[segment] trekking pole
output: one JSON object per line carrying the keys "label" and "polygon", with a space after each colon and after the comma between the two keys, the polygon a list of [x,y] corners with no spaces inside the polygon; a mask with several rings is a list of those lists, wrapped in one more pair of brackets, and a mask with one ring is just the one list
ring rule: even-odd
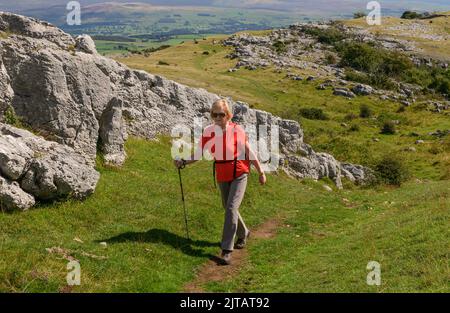
{"label": "trekking pole", "polygon": [[185,168],[185,164],[184,164],[180,167],[178,167],[178,171],[179,177],[180,186],[182,198],[184,213],[185,224],[187,239],[190,240],[188,227],[187,212],[185,204],[184,194],[182,182],[181,173],[181,169],[183,169]]}

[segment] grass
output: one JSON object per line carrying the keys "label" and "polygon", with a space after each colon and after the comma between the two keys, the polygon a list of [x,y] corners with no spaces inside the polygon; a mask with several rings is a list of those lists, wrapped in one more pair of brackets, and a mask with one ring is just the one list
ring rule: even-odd
{"label": "grass", "polygon": [[152,40],[145,41],[137,39],[135,42],[123,41],[99,40],[95,40],[96,47],[98,52],[103,55],[116,55],[126,53],[129,51],[139,51],[143,52],[143,50],[151,48],[157,48],[164,45],[168,45],[172,46],[181,44],[185,41],[192,41],[196,39],[202,39],[206,35],[198,34],[193,35],[179,35],[167,40],[162,41]]}
{"label": "grass", "polygon": [[8,30],[4,31],[0,31],[0,39],[8,39],[12,34],[13,36],[13,32],[12,32]]}
{"label": "grass", "polygon": [[[250,260],[240,274],[225,282],[208,284],[208,290],[218,292],[238,291],[243,292],[449,292],[449,278],[448,224],[450,201],[449,195],[450,191],[448,182],[442,183],[433,182],[425,184],[412,184],[400,189],[387,190],[383,192],[353,191],[345,191],[331,196],[327,194],[306,196],[300,200],[298,210],[288,209],[289,217],[274,239],[259,242],[250,247]],[[366,284],[367,264],[373,260],[381,264],[381,286],[370,286]],[[347,206],[343,199],[349,199]]]}
{"label": "grass", "polygon": [[[154,143],[131,137],[125,145],[129,157],[122,169],[105,167],[98,163],[101,176],[96,192],[84,202],[72,201],[43,205],[27,212],[0,215],[0,246],[2,253],[0,260],[0,292],[57,292],[65,289],[68,262],[56,254],[50,254],[44,249],[56,246],[66,249],[81,263],[81,285],[73,287],[73,292],[180,292],[184,284],[194,278],[195,270],[208,259],[208,255],[218,253],[223,215],[218,191],[212,186],[210,162],[203,161],[190,166],[182,172],[192,241],[186,242],[177,173],[170,159],[170,140],[164,136]],[[401,189],[380,188],[376,190],[360,189],[355,187],[342,191],[324,192],[321,182],[293,180],[281,174],[270,175],[268,184],[262,187],[257,184],[257,176],[252,174],[241,211],[248,225],[253,227],[276,215],[287,216],[286,222],[275,239],[258,242],[250,246],[250,261],[242,275],[224,283],[204,286],[210,290],[283,291],[420,291],[425,290],[448,291],[448,251],[444,249],[449,205],[450,181],[410,184]],[[378,260],[382,265],[383,277],[388,285],[372,287],[365,286],[365,266],[369,260]],[[349,199],[353,207],[344,206],[343,198]],[[86,254],[108,257],[102,260],[90,257]],[[103,241],[107,242],[107,248],[100,245]],[[74,241],[77,236],[83,243]]]}

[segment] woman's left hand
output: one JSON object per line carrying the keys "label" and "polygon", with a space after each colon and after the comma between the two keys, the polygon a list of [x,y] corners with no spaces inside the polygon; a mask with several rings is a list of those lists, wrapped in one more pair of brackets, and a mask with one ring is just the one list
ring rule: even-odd
{"label": "woman's left hand", "polygon": [[261,185],[264,185],[265,184],[267,180],[265,175],[264,173],[260,175],[259,176],[259,181]]}

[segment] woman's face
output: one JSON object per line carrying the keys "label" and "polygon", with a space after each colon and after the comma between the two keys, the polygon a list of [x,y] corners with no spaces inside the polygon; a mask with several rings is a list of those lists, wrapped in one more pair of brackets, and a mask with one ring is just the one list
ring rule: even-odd
{"label": "woman's face", "polygon": [[228,120],[228,118],[226,114],[223,110],[222,108],[218,107],[219,108],[214,108],[211,115],[213,120],[215,124],[223,128],[225,127]]}

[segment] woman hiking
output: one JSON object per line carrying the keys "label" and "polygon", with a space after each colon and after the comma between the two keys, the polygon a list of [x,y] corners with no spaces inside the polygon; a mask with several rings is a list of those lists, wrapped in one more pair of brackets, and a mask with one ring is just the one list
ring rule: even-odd
{"label": "woman hiking", "polygon": [[[211,117],[214,123],[204,129],[198,148],[203,152],[205,147],[214,157],[214,180],[217,180],[221,192],[222,204],[225,210],[225,217],[221,245],[222,252],[221,255],[223,264],[227,265],[231,264],[231,254],[234,249],[240,249],[244,248],[250,233],[238,211],[246,190],[247,181],[250,170],[250,162],[254,165],[259,174],[259,181],[262,186],[266,183],[266,177],[259,161],[256,155],[251,149],[248,141],[248,137],[242,127],[232,122],[231,123],[232,114],[226,99],[219,99],[212,104],[210,112]],[[188,161],[183,159],[174,161],[175,166],[179,168],[197,161],[194,157],[194,151]],[[235,236],[237,236],[237,241],[234,243]]]}

